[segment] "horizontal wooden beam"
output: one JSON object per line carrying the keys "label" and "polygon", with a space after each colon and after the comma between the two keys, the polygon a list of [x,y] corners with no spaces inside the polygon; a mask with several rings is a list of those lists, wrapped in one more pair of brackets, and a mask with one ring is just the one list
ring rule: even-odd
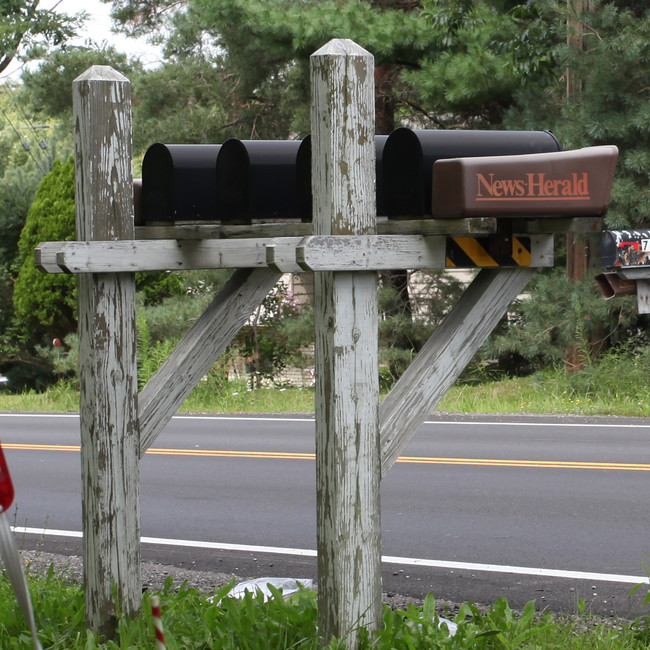
{"label": "horizontal wooden beam", "polygon": [[264,238],[239,240],[135,240],[80,242],[48,242],[39,244],[35,251],[35,261],[38,268],[49,273],[105,273],[166,270],[188,270],[218,268],[263,268],[268,266],[266,259],[266,246],[273,240]]}
{"label": "horizontal wooden beam", "polygon": [[[510,230],[514,232],[534,234],[547,234],[573,232],[599,232],[602,228],[602,217],[562,218],[511,218],[504,220],[493,217],[476,217],[461,219],[418,219],[377,217],[377,235],[421,235],[426,236],[445,235],[454,236],[488,234],[497,232],[497,222],[506,222]],[[141,239],[231,239],[300,236],[309,236],[313,234],[313,224],[295,221],[280,223],[255,223],[248,225],[229,225],[218,222],[210,223],[176,223],[139,226],[135,227],[135,238]]]}
{"label": "horizontal wooden beam", "polygon": [[[313,224],[295,221],[280,223],[255,223],[248,225],[231,225],[218,223],[177,223],[150,225],[136,227],[135,238],[140,239],[217,239],[304,236],[313,235]],[[468,234],[486,234],[496,232],[496,219],[490,217],[482,218],[475,217],[466,219],[446,220],[420,219],[395,219],[377,218],[377,234],[383,234],[459,235]]]}
{"label": "horizontal wooden beam", "polygon": [[[443,269],[451,266],[447,261],[447,236],[398,235],[330,236],[320,236],[267,238],[232,240],[145,240],[41,243],[35,250],[36,266],[47,273],[109,273],[162,270],[182,270],[228,268],[272,268],[280,272],[388,270],[397,268],[410,269]],[[530,259],[518,265],[533,267],[549,267],[553,265],[553,235],[525,235],[530,244]],[[485,266],[478,263],[470,266]]]}
{"label": "horizontal wooden beam", "polygon": [[[447,261],[447,251],[448,237],[442,236],[425,237],[420,235],[372,235],[368,236],[315,236],[304,238],[296,248],[296,261],[305,271],[351,271],[360,270],[421,269],[445,269],[451,266]],[[526,237],[530,244],[530,255],[526,262],[518,265],[532,268],[553,266],[554,258],[553,235],[532,235]],[[513,262],[507,266],[518,266]],[[279,254],[275,256],[277,264]],[[483,266],[482,263],[471,266]]]}
{"label": "horizontal wooden beam", "polygon": [[46,242],[38,245],[34,252],[34,258],[36,267],[43,272],[48,273],[64,273],[64,271],[57,263],[57,254],[63,245],[67,244],[69,242]]}
{"label": "horizontal wooden beam", "polygon": [[296,260],[304,270],[315,271],[389,270],[402,268],[406,269],[445,268],[445,236],[425,237],[418,235],[376,235],[356,236],[342,235],[340,236],[315,236],[304,238],[294,253]]}
{"label": "horizontal wooden beam", "polygon": [[511,221],[512,231],[517,232],[533,234],[547,234],[577,232],[598,232],[602,229],[603,217],[582,217],[570,218],[554,217],[552,218],[537,218],[531,219],[515,218]]}
{"label": "horizontal wooden beam", "polygon": [[297,251],[297,247],[303,239],[299,237],[282,237],[275,239],[271,245],[267,246],[266,252],[268,265],[280,272],[285,273],[301,273],[305,270],[299,264],[296,258]]}

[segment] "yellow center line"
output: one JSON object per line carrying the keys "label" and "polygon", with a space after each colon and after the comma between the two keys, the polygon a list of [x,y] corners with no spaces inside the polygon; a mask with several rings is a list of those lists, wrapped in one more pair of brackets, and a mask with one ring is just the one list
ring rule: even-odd
{"label": "yellow center line", "polygon": [[[650,471],[650,464],[638,463],[629,463],[565,461],[506,459],[402,456],[397,459],[397,463],[455,465],[544,468],[565,469],[581,469],[635,471]],[[183,449],[170,448],[150,448],[146,453],[150,455],[163,455],[209,457],[308,460],[315,460],[315,453],[230,450]],[[80,445],[55,445],[11,443],[3,443],[3,448],[17,450],[62,451],[80,452]]]}
{"label": "yellow center line", "polygon": [[28,450],[57,451],[80,451],[80,445],[57,445],[35,444],[11,443],[2,443],[3,449]]}
{"label": "yellow center line", "polygon": [[467,465],[486,466],[523,467],[570,469],[587,469],[641,471],[650,471],[650,464],[632,463],[618,463],[566,461],[525,460],[519,459],[496,459],[462,458],[406,457],[398,457],[397,462],[425,464]]}
{"label": "yellow center line", "polygon": [[217,457],[250,458],[282,459],[315,460],[315,453],[286,452],[255,451],[233,450],[213,450],[161,448],[151,448],[145,453],[155,455],[197,456]]}

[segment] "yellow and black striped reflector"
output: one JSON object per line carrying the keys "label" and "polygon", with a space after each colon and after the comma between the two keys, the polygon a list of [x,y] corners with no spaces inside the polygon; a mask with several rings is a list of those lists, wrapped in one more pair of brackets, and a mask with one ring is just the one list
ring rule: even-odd
{"label": "yellow and black striped reflector", "polygon": [[446,237],[446,268],[501,267],[531,266],[531,238],[527,237],[507,235],[490,235],[478,237]]}

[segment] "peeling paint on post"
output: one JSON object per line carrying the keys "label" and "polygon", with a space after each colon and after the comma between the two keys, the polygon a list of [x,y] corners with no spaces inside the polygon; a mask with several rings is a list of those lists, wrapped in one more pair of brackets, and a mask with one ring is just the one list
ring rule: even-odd
{"label": "peeling paint on post", "polygon": [[[79,345],[81,388],[80,420],[81,434],[85,606],[87,626],[97,634],[113,637],[116,626],[116,605],[126,614],[136,614],[141,604],[139,488],[139,450],[135,324],[135,276],[131,273],[80,274],[79,281]],[[76,166],[75,175],[77,238],[81,241],[130,239],[134,237],[131,155],[131,90],[129,80],[107,66],[93,66],[73,82],[73,98]],[[114,587],[118,602],[113,599]]]}
{"label": "peeling paint on post", "polygon": [[[316,420],[318,560],[319,582],[319,627],[324,643],[333,636],[345,637],[349,648],[357,647],[357,628],[377,629],[381,611],[380,468],[378,406],[377,276],[374,272],[325,272],[315,273]],[[376,234],[374,122],[374,57],[351,41],[334,39],[311,56],[312,94],[312,186],[314,201],[314,235],[345,235]]]}

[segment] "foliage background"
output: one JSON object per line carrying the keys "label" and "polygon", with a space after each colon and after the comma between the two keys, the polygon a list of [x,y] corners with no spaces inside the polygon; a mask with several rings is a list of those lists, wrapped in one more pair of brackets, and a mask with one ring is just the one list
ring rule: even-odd
{"label": "foliage background", "polygon": [[[115,0],[111,3],[117,28],[132,36],[145,34],[163,44],[166,60],[156,69],[145,69],[139,62],[107,46],[71,47],[66,40],[79,27],[79,18],[38,11],[26,20],[27,0],[17,0],[0,20],[0,62],[17,56],[40,62],[23,73],[21,83],[0,84],[0,317],[0,372],[17,372],[17,368],[38,368],[39,381],[51,381],[62,375],[62,356],[74,357],[74,293],[64,277],[41,276],[29,265],[30,249],[41,240],[70,238],[71,193],[47,174],[51,171],[62,183],[72,145],[70,83],[92,64],[109,64],[132,79],[134,103],[134,176],[140,176],[139,161],[151,142],[222,142],[229,137],[274,139],[303,137],[309,132],[308,56],[332,37],[352,38],[375,55],[377,134],[401,125],[423,128],[552,129],[566,149],[598,144],[617,144],[620,156],[606,228],[646,227],[650,196],[650,110],[647,79],[650,71],[650,9],[640,0],[592,0],[577,14],[578,4],[561,0],[369,0],[217,0]],[[648,344],[649,317],[638,315],[633,298],[603,301],[590,274],[575,284],[559,269],[539,273],[467,372],[468,377],[529,373],[564,364],[566,347],[578,348],[580,365],[595,363],[604,349],[643,350]],[[440,273],[428,276],[423,299],[402,269],[381,277],[382,373],[389,384],[399,375],[455,299],[461,288]],[[167,274],[140,277],[143,363],[176,342],[199,308],[214,295],[220,281]],[[311,323],[308,312],[303,318],[278,318],[260,330],[276,342],[265,342],[272,374],[295,359]],[[578,78],[577,90],[567,102],[567,75]],[[54,355],[48,342],[55,336],[68,342]],[[557,238],[558,267],[567,259],[562,238]],[[568,42],[568,22],[580,24],[578,37]],[[37,384],[35,375],[13,385]],[[36,145],[42,135],[46,150]]]}

